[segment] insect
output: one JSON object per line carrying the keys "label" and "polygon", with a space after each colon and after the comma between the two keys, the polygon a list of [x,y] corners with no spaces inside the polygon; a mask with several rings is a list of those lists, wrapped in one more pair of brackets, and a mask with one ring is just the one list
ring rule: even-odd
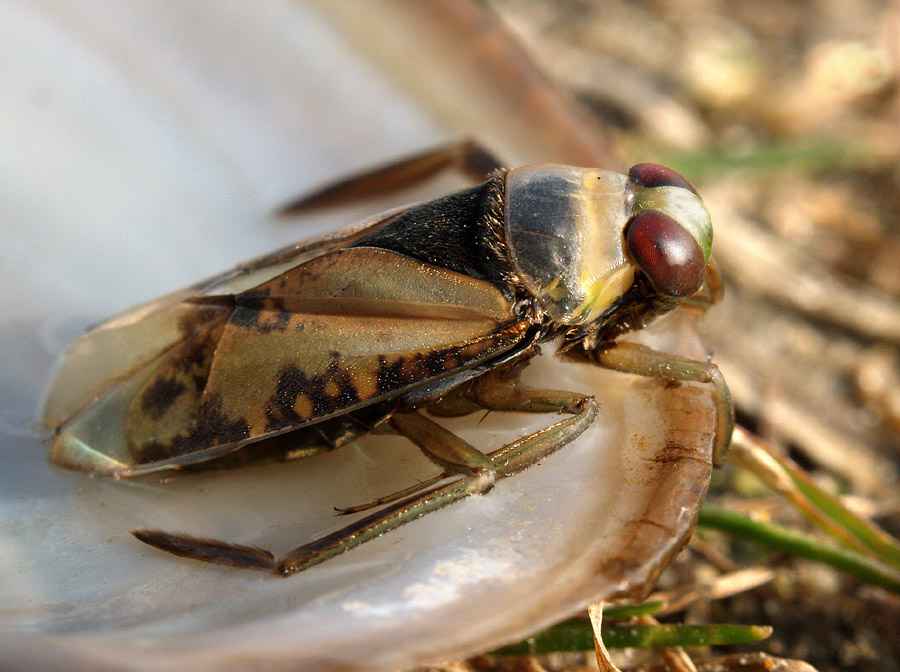
{"label": "insect", "polygon": [[[598,409],[592,396],[565,391],[529,388],[518,381],[518,374],[545,341],[561,341],[560,356],[612,369],[675,381],[714,382],[718,417],[715,461],[723,459],[734,418],[727,386],[715,366],[615,341],[686,300],[705,307],[715,300],[717,277],[710,260],[711,220],[694,187],[678,173],[654,164],[638,164],[627,174],[550,164],[505,170],[470,143],[453,150],[486,179],[477,186],[384,215],[327,238],[282,249],[199,284],[124,313],[88,331],[70,348],[46,401],[44,422],[55,431],[49,459],[64,467],[120,477],[210,463],[236,464],[261,458],[294,459],[338,448],[369,432],[402,434],[445,470],[440,476],[347,511],[375,510],[341,530],[301,546],[278,558],[263,549],[154,530],[136,530],[133,535],[150,545],[189,558],[291,575],[443,506],[490,490],[496,480],[515,474],[577,438],[594,420]],[[453,434],[422,412],[435,416],[465,415],[478,409],[567,414],[566,418],[487,454]],[[448,156],[443,149],[357,177],[308,198],[304,203],[328,201],[431,170]]]}

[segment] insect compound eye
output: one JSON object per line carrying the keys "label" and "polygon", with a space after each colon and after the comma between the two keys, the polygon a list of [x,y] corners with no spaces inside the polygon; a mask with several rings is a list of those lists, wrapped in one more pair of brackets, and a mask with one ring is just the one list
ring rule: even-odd
{"label": "insect compound eye", "polygon": [[673,218],[654,210],[644,210],[633,218],[626,231],[626,240],[631,256],[648,277],[657,291],[668,296],[682,298],[694,294],[702,284],[705,266],[705,259],[700,247],[691,234]]}
{"label": "insect compound eye", "polygon": [[643,187],[648,188],[671,186],[684,188],[696,194],[698,193],[694,186],[685,178],[675,171],[660,165],[652,163],[641,163],[633,166],[629,171],[629,177]]}

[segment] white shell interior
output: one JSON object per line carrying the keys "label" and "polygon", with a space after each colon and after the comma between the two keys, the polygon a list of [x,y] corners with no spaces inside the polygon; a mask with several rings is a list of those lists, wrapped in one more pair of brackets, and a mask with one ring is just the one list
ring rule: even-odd
{"label": "white shell interior", "polygon": [[[711,394],[699,385],[679,388],[544,358],[526,372],[533,384],[591,391],[601,404],[601,417],[580,440],[523,474],[499,483],[487,496],[469,499],[290,579],[180,560],[143,546],[129,536],[129,529],[151,526],[255,544],[280,552],[341,525],[331,507],[364,502],[437,470],[402,440],[372,438],[333,453],[294,463],[235,471],[114,481],[55,470],[45,463],[45,440],[35,422],[54,364],[74,337],[90,323],[298,238],[359,219],[366,208],[320,216],[303,225],[276,221],[268,214],[279,203],[342,172],[437,143],[445,133],[353,53],[320,16],[298,4],[278,2],[231,3],[142,0],[111,5],[97,0],[0,2],[0,147],[0,306],[0,653],[11,669],[134,670],[308,669],[389,670],[481,651],[539,629],[596,599],[641,587],[684,539],[709,478]],[[556,419],[495,414],[446,422],[474,443],[488,450]],[[667,320],[655,338],[658,345],[703,354],[689,323]],[[694,458],[666,459],[675,441]]]}

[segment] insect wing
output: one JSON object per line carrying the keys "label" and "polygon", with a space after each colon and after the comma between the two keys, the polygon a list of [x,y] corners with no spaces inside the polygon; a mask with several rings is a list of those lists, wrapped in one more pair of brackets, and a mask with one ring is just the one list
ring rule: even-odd
{"label": "insect wing", "polygon": [[74,343],[61,363],[44,405],[42,422],[45,426],[56,429],[93,402],[105,391],[148,366],[162,354],[180,344],[191,335],[205,328],[210,311],[191,302],[195,297],[213,294],[235,294],[257,285],[311,259],[348,244],[392,220],[399,212],[394,210],[320,239],[298,243],[257,258],[192,286],[131,309],[89,330]]}
{"label": "insect wing", "polygon": [[[208,290],[149,313],[145,320],[159,333],[141,334],[142,320],[118,318],[111,323],[120,336],[127,333],[144,347],[143,359],[122,354],[119,375],[101,377],[106,387],[60,425],[50,458],[68,467],[125,474],[147,471],[209,459],[251,441],[280,433],[393,396],[503,352],[520,341],[526,325],[515,322],[510,303],[494,285],[381,249],[360,247],[338,249],[299,264],[275,260],[289,270],[237,294],[213,294]],[[107,325],[83,337],[94,343]],[[232,279],[218,280],[217,287],[236,286]],[[77,354],[86,347],[80,343],[72,351]],[[153,348],[139,342],[155,339]]]}

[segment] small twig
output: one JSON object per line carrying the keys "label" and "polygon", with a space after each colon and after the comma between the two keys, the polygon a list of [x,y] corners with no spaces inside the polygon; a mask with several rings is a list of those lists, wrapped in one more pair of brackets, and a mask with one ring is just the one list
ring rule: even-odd
{"label": "small twig", "polygon": [[652,613],[657,616],[662,616],[683,610],[700,599],[711,600],[722,599],[754,589],[771,581],[775,576],[775,572],[770,569],[758,567],[741,570],[724,575],[709,584],[688,586],[678,590],[672,591],[657,592],[649,596],[648,601],[659,601],[665,605],[661,608]]}
{"label": "small twig", "polygon": [[601,629],[603,602],[599,602],[591,605],[587,608],[593,631],[595,654],[600,672],[622,672],[612,661],[609,653],[604,644]]}
{"label": "small twig", "polygon": [[[775,670],[779,672],[816,672],[815,668],[803,661],[775,658],[763,653],[752,653],[750,654],[736,654],[698,661],[696,665],[699,672],[771,672]],[[633,668],[630,672],[671,672],[665,664],[646,667]]]}
{"label": "small twig", "polygon": [[696,536],[692,536],[689,542],[689,548],[696,553],[705,559],[722,573],[729,573],[739,570],[739,566],[712,546]]}

